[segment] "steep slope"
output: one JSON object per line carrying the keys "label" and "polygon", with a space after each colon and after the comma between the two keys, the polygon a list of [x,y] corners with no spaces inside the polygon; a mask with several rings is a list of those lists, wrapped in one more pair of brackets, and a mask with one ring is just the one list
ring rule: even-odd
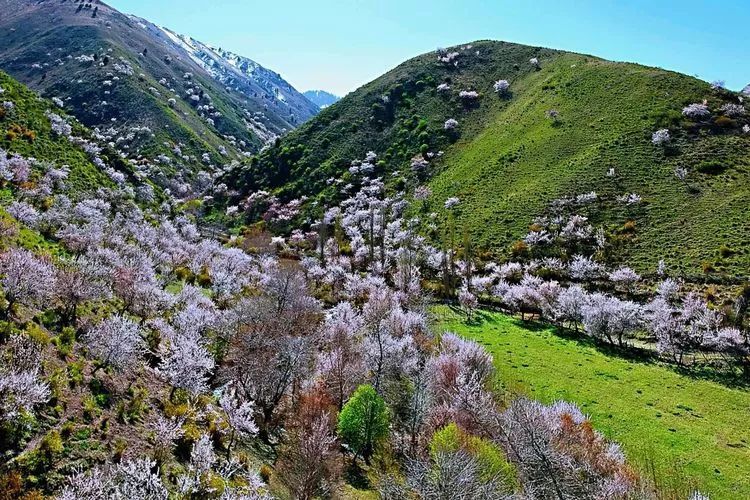
{"label": "steep slope", "polygon": [[0,67],[44,96],[62,98],[65,107],[89,127],[97,129],[112,142],[129,142],[127,150],[131,158],[153,160],[165,155],[158,163],[172,165],[163,172],[166,178],[190,174],[214,164],[221,164],[258,150],[266,142],[300,124],[315,114],[317,109],[278,75],[247,60],[218,51],[185,37],[181,37],[138,18],[124,15],[103,3],[14,0],[1,0],[0,8]]}
{"label": "steep slope", "polygon": [[[635,236],[617,257],[645,272],[653,272],[662,257],[668,266],[689,274],[701,273],[703,265],[746,276],[750,273],[750,255],[746,251],[750,242],[750,156],[747,148],[750,142],[738,129],[714,129],[683,122],[678,111],[688,103],[717,98],[705,84],[684,76],[633,65],[622,65],[601,61],[585,61],[574,55],[550,62],[546,70],[518,85],[517,97],[493,117],[483,131],[468,141],[461,141],[444,157],[446,167],[432,180],[434,207],[450,196],[462,198],[460,220],[471,228],[472,234],[482,245],[507,244],[524,235],[533,216],[543,213],[552,200],[593,191],[600,196],[589,216],[615,234],[629,219],[636,222]],[[668,150],[651,144],[652,131],[669,126],[674,139]],[[628,193],[637,193],[644,201],[630,206],[617,199]],[[556,108],[562,118],[556,124],[545,118],[545,110]],[[678,167],[688,169],[684,183],[674,175]],[[709,166],[717,161],[716,172]],[[614,177],[606,175],[614,168]]]}
{"label": "steep slope", "polygon": [[[139,180],[132,166],[121,159],[116,151],[97,142],[89,131],[74,119],[65,115],[52,103],[41,98],[0,70],[0,149],[0,159],[5,160],[6,156],[18,155],[36,160],[29,166],[29,187],[34,185],[47,167],[62,168],[68,172],[64,181],[72,198],[104,188],[115,186],[114,182],[104,169],[94,163],[94,157],[102,160],[116,171],[123,175],[125,180],[133,183],[152,185],[147,181]],[[56,132],[51,121],[52,116],[59,117],[70,126],[70,139]],[[4,204],[13,197],[4,177],[0,182],[0,203]],[[89,145],[97,145],[95,149]]]}
{"label": "steep slope", "polygon": [[[180,35],[162,26],[161,30],[175,43],[183,48],[190,56],[192,60],[202,67],[216,80],[228,89],[252,99],[261,99],[266,110],[277,116],[284,128],[293,128],[315,115],[318,111],[311,101],[297,91],[277,73],[262,66],[250,59],[220,48],[215,48],[185,35]],[[149,25],[147,21],[130,16],[142,24]],[[283,129],[275,132],[281,133]]]}
{"label": "steep slope", "polygon": [[302,93],[307,98],[312,102],[322,109],[331,105],[339,101],[341,98],[329,92],[322,90],[309,90]]}
{"label": "steep slope", "polygon": [[[611,260],[628,262],[645,272],[653,271],[659,259],[688,276],[710,271],[747,275],[750,269],[750,153],[750,134],[742,133],[748,116],[725,118],[719,110],[726,103],[739,104],[738,96],[687,76],[634,64],[614,63],[588,56],[500,42],[484,41],[414,58],[342,99],[230,177],[243,194],[259,189],[272,189],[282,196],[316,196],[323,205],[340,197],[341,187],[353,180],[347,168],[371,150],[378,154],[376,169],[394,189],[412,189],[426,181],[433,192],[423,210],[440,214],[438,220],[447,221],[446,199],[457,196],[461,203],[452,211],[459,228],[467,230],[476,246],[495,255],[505,254],[512,243],[524,237],[533,219],[546,214],[552,201],[593,191],[599,196],[586,215],[613,235],[627,237],[628,243],[610,254]],[[697,121],[682,117],[682,107],[706,100],[713,116]],[[652,145],[652,132],[668,127],[673,139],[668,147]],[[492,85],[501,78],[511,85],[505,96],[495,92]],[[643,200],[632,204],[617,200],[633,192]],[[677,167],[687,168],[687,178],[683,182],[674,175]]]}

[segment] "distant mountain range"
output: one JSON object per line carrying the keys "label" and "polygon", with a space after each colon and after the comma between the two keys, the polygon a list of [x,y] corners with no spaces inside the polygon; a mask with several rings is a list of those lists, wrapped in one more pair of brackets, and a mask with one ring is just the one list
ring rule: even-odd
{"label": "distant mountain range", "polygon": [[303,123],[319,112],[319,108],[296,90],[278,74],[242,56],[216,48],[134,16],[126,15],[101,2],[72,2],[25,0],[0,0],[0,68],[45,97],[61,99],[67,112],[112,142],[128,141],[126,152],[133,161],[159,160],[166,180],[183,175],[188,177],[213,165],[222,165],[259,151],[264,145]]}
{"label": "distant mountain range", "polygon": [[302,93],[306,98],[318,106],[319,108],[323,109],[339,101],[341,98],[333,94],[323,90],[309,90]]}

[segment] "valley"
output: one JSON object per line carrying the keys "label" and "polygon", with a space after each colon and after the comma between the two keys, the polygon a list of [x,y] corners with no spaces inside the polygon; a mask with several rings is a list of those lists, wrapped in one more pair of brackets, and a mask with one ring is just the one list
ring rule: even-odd
{"label": "valley", "polygon": [[355,499],[521,499],[712,500],[750,497],[747,419],[750,411],[750,186],[750,90],[737,91],[676,72],[561,50],[480,39],[417,55],[340,98],[322,89],[300,93],[278,73],[232,50],[207,43],[97,1],[0,0],[0,239],[0,500]]}

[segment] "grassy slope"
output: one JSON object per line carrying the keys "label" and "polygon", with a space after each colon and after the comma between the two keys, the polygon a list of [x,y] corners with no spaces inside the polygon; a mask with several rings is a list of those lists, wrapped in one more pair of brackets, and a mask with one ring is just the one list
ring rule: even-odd
{"label": "grassy slope", "polygon": [[[49,102],[38,97],[33,92],[0,70],[0,86],[6,91],[0,96],[0,100],[13,102],[14,107],[0,123],[0,147],[11,153],[16,153],[42,161],[53,162],[59,167],[66,165],[70,168],[70,175],[66,182],[72,194],[94,190],[100,186],[111,186],[112,184],[108,177],[92,164],[85,152],[80,148],[71,144],[66,138],[52,134],[50,122],[45,113],[49,110],[62,115],[65,114]],[[15,123],[35,132],[35,138],[32,143],[19,137],[10,142],[6,132]],[[74,127],[74,134],[85,137],[90,133],[77,123]]]}
{"label": "grassy slope", "polygon": [[[49,162],[58,167],[69,166],[69,175],[65,183],[68,188],[67,195],[74,200],[88,195],[94,192],[100,187],[113,187],[112,180],[92,163],[86,153],[79,147],[72,144],[65,138],[52,133],[50,122],[45,113],[51,111],[64,114],[51,103],[40,98],[33,92],[0,70],[0,85],[4,90],[0,100],[14,102],[14,108],[0,122],[0,147],[9,153],[35,158],[43,163]],[[0,246],[12,244],[39,252],[54,254],[64,253],[57,244],[46,239],[36,231],[20,227],[18,234],[7,241],[0,242]],[[7,185],[0,190],[0,219],[16,226],[4,208],[18,198],[18,193],[14,189]],[[31,142],[19,137],[11,141],[6,132],[15,125],[19,125],[34,132],[36,138]],[[116,153],[110,150],[105,150],[100,154],[127,175],[131,174],[128,164],[118,161]],[[77,122],[72,121],[75,136],[90,137],[90,132]],[[40,175],[41,171],[34,171],[31,177],[31,183]],[[157,188],[157,198],[161,194]]]}
{"label": "grassy slope", "polygon": [[[608,200],[599,204],[595,219],[615,228],[632,217],[640,228],[635,243],[623,257],[642,270],[652,270],[663,256],[669,265],[686,273],[699,273],[701,261],[713,262],[728,271],[747,275],[750,269],[750,157],[747,153],[748,138],[731,134],[694,136],[685,131],[677,133],[675,153],[668,155],[650,143],[650,131],[674,120],[683,104],[712,96],[705,84],[689,77],[641,66],[610,63],[574,55],[567,55],[546,63],[544,69],[516,83],[513,100],[493,114],[480,135],[460,142],[448,151],[442,172],[432,180],[435,210],[449,196],[459,196],[463,201],[459,221],[470,228],[474,239],[486,248],[501,247],[524,235],[532,218],[543,212],[551,199],[594,190]],[[613,199],[628,191],[640,194],[646,203],[639,208],[625,209]],[[718,159],[729,167],[720,175],[699,174],[697,165],[708,159]],[[693,194],[673,175],[676,166],[685,166],[691,171],[689,183],[699,190]],[[560,111],[562,122],[555,127],[544,115],[551,107]],[[739,253],[719,263],[718,251],[723,244]],[[618,174],[615,180],[604,175],[612,167]]]}
{"label": "grassy slope", "polygon": [[750,393],[682,375],[665,366],[634,361],[608,355],[586,342],[559,337],[549,328],[531,327],[502,314],[482,313],[479,321],[467,325],[465,318],[440,305],[434,310],[439,328],[455,332],[482,343],[494,355],[499,376],[505,387],[547,402],[564,399],[576,402],[590,415],[596,427],[610,437],[622,443],[628,456],[648,475],[649,464],[653,463],[660,486],[685,498],[690,487],[695,487],[717,499],[750,498],[750,432],[746,424],[750,416]]}
{"label": "grassy slope", "polygon": [[[550,58],[560,53],[552,50],[498,42],[483,41],[474,43],[471,49],[459,49],[462,54],[458,69],[438,64],[434,53],[413,58],[350,94],[283,138],[281,143],[256,159],[257,166],[237,173],[228,180],[244,190],[257,188],[258,181],[264,187],[278,188],[288,195],[315,195],[326,190],[326,180],[331,176],[339,176],[347,170],[352,160],[363,158],[368,151],[374,150],[384,162],[383,171],[391,171],[408,166],[408,160],[418,152],[421,144],[425,143],[434,151],[445,148],[451,142],[443,130],[444,121],[451,116],[461,120],[465,135],[473,135],[480,130],[489,109],[464,107],[457,95],[460,90],[473,89],[490,92],[494,80],[501,74],[512,80],[533,72],[527,61],[537,55]],[[372,106],[388,95],[389,101],[384,112],[376,117]],[[439,95],[435,88],[442,82],[449,82],[452,87],[451,95]],[[325,194],[334,198],[336,190],[330,188]],[[268,182],[270,173],[283,173]],[[425,131],[428,137],[419,137]],[[300,150],[293,154],[294,147]]]}
{"label": "grassy slope", "polygon": [[[500,42],[482,41],[460,52],[458,69],[439,64],[434,54],[422,55],[406,62],[328,108],[228,180],[244,194],[257,189],[275,189],[284,196],[319,195],[327,201],[340,197],[339,190],[325,184],[331,176],[348,180],[347,167],[371,149],[380,155],[380,173],[399,187],[417,184],[408,172],[409,159],[426,143],[431,151],[445,150],[446,154],[434,168],[439,173],[430,181],[434,194],[428,210],[441,212],[444,199],[457,195],[463,200],[458,219],[481,247],[501,256],[513,241],[524,236],[533,217],[541,215],[552,199],[594,190],[605,196],[594,222],[616,228],[632,217],[639,227],[635,242],[617,256],[643,271],[652,270],[661,257],[675,270],[688,274],[700,273],[703,260],[730,274],[750,275],[750,154],[750,136],[741,136],[737,128],[726,131],[698,132],[681,119],[681,107],[708,98],[713,110],[732,95],[713,92],[705,82],[681,74],[630,64],[608,62],[593,57]],[[675,149],[669,156],[649,142],[652,131],[668,125],[675,136]],[[627,192],[638,192],[646,201],[639,208],[625,209],[614,202],[614,198]],[[717,159],[728,167],[719,175],[697,173],[696,166],[709,159]],[[492,90],[492,83],[501,77],[510,80],[513,97],[501,100]],[[464,107],[456,94],[465,89],[475,89],[482,94],[476,107]],[[443,130],[443,123],[450,117],[459,120],[460,138],[454,144]],[[698,190],[693,195],[673,174],[676,165],[691,169],[689,183]],[[384,94],[391,98],[386,118],[377,120],[372,108]],[[561,122],[555,127],[544,115],[551,108],[561,111]],[[448,95],[436,93],[436,85],[445,81],[453,87]],[[723,244],[738,253],[719,259],[718,251]],[[535,72],[527,61],[537,55],[543,67]],[[617,169],[617,179],[604,176],[610,167]]]}

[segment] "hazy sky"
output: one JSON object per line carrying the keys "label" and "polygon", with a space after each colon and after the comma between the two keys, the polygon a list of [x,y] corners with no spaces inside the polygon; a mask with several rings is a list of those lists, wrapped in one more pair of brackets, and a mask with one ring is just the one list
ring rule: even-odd
{"label": "hazy sky", "polygon": [[441,46],[449,46],[480,39],[494,39],[569,50],[621,61],[636,62],[692,74],[709,81],[723,79],[730,88],[737,90],[750,82],[750,0],[585,0],[575,1],[533,0],[433,1],[395,0],[306,1],[302,0],[110,0],[113,6],[124,12],[134,14],[205,42],[244,55],[279,73],[299,90],[322,89],[342,95],[373,79],[408,58]]}

